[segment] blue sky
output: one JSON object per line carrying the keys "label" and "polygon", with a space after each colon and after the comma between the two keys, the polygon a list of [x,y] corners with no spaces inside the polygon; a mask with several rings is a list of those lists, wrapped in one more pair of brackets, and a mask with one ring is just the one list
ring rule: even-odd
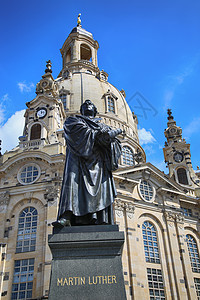
{"label": "blue sky", "polygon": [[[171,107],[177,124],[183,128],[183,135],[191,145],[192,160],[194,169],[200,164],[198,152],[200,145],[199,133],[200,129],[200,111],[199,107],[200,95],[200,40],[199,36],[200,28],[200,1],[196,0],[186,1],[171,0],[165,1],[160,0],[106,1],[53,1],[49,0],[37,1],[13,1],[9,0],[1,3],[0,21],[1,35],[0,60],[0,78],[1,82],[0,95],[0,137],[3,141],[3,152],[17,145],[17,137],[22,134],[23,112],[26,102],[32,100],[35,96],[35,85],[40,79],[44,72],[46,60],[51,59],[53,66],[53,75],[55,79],[61,68],[61,55],[59,50],[73,27],[75,27],[78,13],[81,13],[82,27],[93,33],[94,38],[99,42],[98,58],[99,68],[105,70],[109,75],[109,81],[119,89],[125,89],[127,102],[138,116],[142,143],[149,161],[167,172],[163,162],[163,154],[162,150],[165,140],[164,135],[167,119],[166,109]],[[150,110],[142,111],[140,106],[141,102],[143,107]]]}

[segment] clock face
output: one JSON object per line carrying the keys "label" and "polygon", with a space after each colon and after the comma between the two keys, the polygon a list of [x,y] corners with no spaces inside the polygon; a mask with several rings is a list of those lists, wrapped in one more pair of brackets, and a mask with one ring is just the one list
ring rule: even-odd
{"label": "clock face", "polygon": [[174,160],[177,162],[182,162],[183,160],[183,154],[179,152],[176,152],[174,155]]}
{"label": "clock face", "polygon": [[170,129],[170,133],[173,134],[175,134],[177,130],[176,131],[176,127],[175,129],[174,127]]}
{"label": "clock face", "polygon": [[40,108],[37,112],[36,114],[38,118],[44,118],[46,116],[47,112],[46,108]]}
{"label": "clock face", "polygon": [[48,82],[47,81],[43,81],[42,83],[42,87],[46,87],[48,84]]}

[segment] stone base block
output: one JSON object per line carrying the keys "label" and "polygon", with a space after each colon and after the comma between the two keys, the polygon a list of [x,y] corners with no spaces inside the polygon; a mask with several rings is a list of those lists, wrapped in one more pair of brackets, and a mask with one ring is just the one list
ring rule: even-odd
{"label": "stone base block", "polygon": [[49,236],[49,246],[53,256],[51,277],[49,299],[52,300],[72,300],[125,300],[126,298],[123,275],[121,257],[121,253],[124,242],[124,233],[120,232],[117,225],[105,225],[100,226],[83,226],[65,227],[61,229],[54,229],[53,234]]}

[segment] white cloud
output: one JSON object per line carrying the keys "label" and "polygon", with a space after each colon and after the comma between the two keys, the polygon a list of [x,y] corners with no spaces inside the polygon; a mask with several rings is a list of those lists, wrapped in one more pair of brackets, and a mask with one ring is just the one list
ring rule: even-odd
{"label": "white cloud", "polygon": [[2,100],[3,102],[8,101],[9,97],[8,98],[8,93],[4,95],[3,94]]}
{"label": "white cloud", "polygon": [[138,129],[138,133],[140,142],[141,145],[153,143],[156,141],[151,132],[151,131],[152,130],[148,131],[144,128],[140,129]]}
{"label": "white cloud", "polygon": [[0,104],[0,124],[2,124],[4,120],[4,113],[5,111],[2,104]]}
{"label": "white cloud", "polygon": [[167,172],[166,163],[163,161],[151,161],[152,164],[160,170],[166,172],[164,173],[169,173]]}
{"label": "white cloud", "polygon": [[174,88],[171,90],[166,90],[164,93],[164,110],[165,110],[170,107],[172,99],[173,99],[175,93],[175,89]]}
{"label": "white cloud", "polygon": [[154,154],[156,153],[154,152],[156,152],[154,147],[151,145],[147,144],[143,146],[143,148],[147,156],[148,157]]}
{"label": "white cloud", "polygon": [[8,94],[4,94],[1,98],[0,101],[1,99],[0,108],[0,124],[2,124],[4,122],[5,118],[5,105],[4,103],[9,100]]}
{"label": "white cloud", "polygon": [[24,123],[25,121],[24,116],[25,110],[20,110],[22,111],[18,111],[10,117],[4,125],[0,126],[0,138],[2,141],[2,152],[3,154],[6,150],[10,150],[17,146],[19,141],[18,142],[18,138],[23,132]]}
{"label": "white cloud", "polygon": [[193,61],[188,64],[188,65],[184,67],[183,71],[180,71],[179,74],[167,76],[169,81],[168,86],[164,92],[164,97],[163,95],[164,101],[164,110],[166,110],[171,104],[172,99],[173,99],[177,88],[182,85],[187,77],[189,77],[194,71],[195,67],[199,62],[199,55],[195,56],[197,57],[194,57]]}
{"label": "white cloud", "polygon": [[19,88],[21,93],[26,92],[31,92],[35,85],[32,83],[27,83],[24,81],[22,82],[20,82],[17,84]]}
{"label": "white cloud", "polygon": [[189,125],[185,127],[185,129],[183,131],[183,137],[187,139],[189,139],[192,134],[198,132],[200,129],[200,116],[199,118],[195,118],[191,121]]}

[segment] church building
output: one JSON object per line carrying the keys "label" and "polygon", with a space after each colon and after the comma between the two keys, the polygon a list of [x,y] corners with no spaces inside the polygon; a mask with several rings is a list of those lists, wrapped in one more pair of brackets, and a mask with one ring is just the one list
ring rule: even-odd
{"label": "church building", "polygon": [[53,79],[51,61],[47,61],[45,72],[36,86],[36,97],[26,104],[25,121],[23,135],[19,137],[19,144],[13,149],[4,153],[0,159],[0,300],[27,299],[48,299],[52,255],[48,245],[48,235],[52,233],[52,223],[56,220],[65,161],[66,143],[64,138],[63,125],[66,117],[80,114],[80,105],[89,98],[98,108],[98,115],[104,123],[114,128],[121,128],[123,133],[119,135],[122,147],[122,153],[119,163],[119,168],[113,174],[117,191],[117,197],[114,203],[114,212],[115,222],[124,233],[125,239],[122,256],[123,271],[127,300],[154,300],[159,299],[200,300],[200,201],[200,172],[194,172],[191,161],[190,145],[183,139],[181,127],[177,126],[172,111],[168,109],[167,126],[164,133],[166,138],[164,149],[164,158],[170,173],[167,175],[149,162],[146,162],[146,155],[139,142],[137,126],[137,117],[128,106],[124,90],[120,91],[108,81],[108,74],[98,68],[97,54],[99,45],[91,33],[83,29],[79,21],[77,26],[72,30],[61,48],[62,68],[57,78]]}

